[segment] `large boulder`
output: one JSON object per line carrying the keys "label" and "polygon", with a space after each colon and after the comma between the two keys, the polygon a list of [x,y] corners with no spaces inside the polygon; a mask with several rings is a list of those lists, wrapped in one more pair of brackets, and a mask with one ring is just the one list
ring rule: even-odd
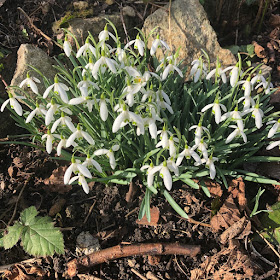
{"label": "large boulder", "polygon": [[[18,50],[17,66],[12,80],[11,82],[11,86],[17,86],[26,78],[27,72],[31,70],[30,75],[40,79],[41,83],[37,84],[39,93],[43,94],[46,88],[45,88],[42,77],[35,71],[31,69],[30,65],[39,70],[45,77],[51,81],[53,81],[56,71],[53,66],[56,64],[54,60],[47,55],[44,51],[39,48],[29,44],[22,44]],[[35,97],[35,94],[30,90],[28,91],[31,95],[31,97]]]}
{"label": "large boulder", "polygon": [[[215,32],[211,26],[206,13],[198,0],[177,0],[171,3],[170,14],[169,13],[169,4],[163,9],[158,9],[145,20],[143,30],[146,36],[156,27],[158,27],[148,41],[148,47],[150,48],[153,41],[159,33],[161,39],[166,41],[174,53],[180,46],[179,60],[183,60],[183,66],[188,65],[195,59],[199,58],[202,53],[201,49],[205,50],[209,55],[211,62],[215,62],[217,57],[224,66],[236,64],[236,60],[233,54],[229,50],[221,48],[217,40],[217,37]],[[163,55],[162,50],[158,49],[156,56],[160,59]]]}

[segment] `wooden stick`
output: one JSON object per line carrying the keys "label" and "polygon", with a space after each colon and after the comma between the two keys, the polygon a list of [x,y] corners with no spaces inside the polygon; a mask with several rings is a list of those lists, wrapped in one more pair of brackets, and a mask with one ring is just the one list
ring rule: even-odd
{"label": "wooden stick", "polygon": [[124,245],[119,245],[95,252],[83,257],[71,261],[67,263],[68,268],[67,272],[70,277],[74,277],[78,272],[79,269],[87,267],[91,267],[95,265],[110,261],[111,260],[131,256],[154,255],[185,255],[193,257],[200,253],[201,246],[197,245],[190,245],[175,243],[148,243],[146,244],[138,244],[123,246]]}

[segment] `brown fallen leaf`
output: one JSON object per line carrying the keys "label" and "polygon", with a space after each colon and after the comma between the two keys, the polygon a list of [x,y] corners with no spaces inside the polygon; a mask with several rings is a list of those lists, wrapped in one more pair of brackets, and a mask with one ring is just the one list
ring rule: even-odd
{"label": "brown fallen leaf", "polygon": [[53,169],[52,175],[48,178],[44,180],[45,188],[47,188],[49,191],[54,192],[61,194],[63,194],[69,192],[72,188],[72,186],[70,185],[65,185],[64,182],[64,175],[67,168],[67,166],[61,166],[54,170]]}
{"label": "brown fallen leaf", "polygon": [[208,180],[204,181],[204,182],[208,189],[212,197],[221,197],[223,195],[223,191],[221,185],[218,183],[211,180]]}
{"label": "brown fallen leaf", "polygon": [[146,215],[140,220],[136,220],[136,223],[140,225],[157,226],[158,224],[160,213],[159,209],[155,206],[150,209],[151,220],[152,221],[148,222]]}
{"label": "brown fallen leaf", "polygon": [[231,193],[232,193],[234,199],[236,199],[237,198],[240,210],[243,211],[245,208],[247,201],[247,200],[245,196],[245,184],[241,176],[239,178],[232,180],[229,185],[228,192]]}
{"label": "brown fallen leaf", "polygon": [[230,240],[234,238],[239,239],[243,239],[243,238],[251,233],[251,223],[245,216],[233,224],[220,235],[220,242],[223,244],[225,244]]}
{"label": "brown fallen leaf", "polygon": [[233,196],[234,195],[230,194],[216,215],[211,218],[210,224],[214,232],[218,232],[220,230],[229,228],[231,225],[240,219],[240,214],[239,210],[234,201]]}
{"label": "brown fallen leaf", "polygon": [[272,27],[276,27],[280,26],[280,16],[279,14],[273,15],[275,14],[271,14],[269,19],[269,23]]}
{"label": "brown fallen leaf", "polygon": [[59,198],[52,206],[49,211],[49,216],[53,217],[54,216],[61,211],[66,202],[67,201],[63,198]]}
{"label": "brown fallen leaf", "polygon": [[160,262],[161,258],[161,256],[157,255],[148,255],[148,260],[149,264],[153,266],[157,266]]}
{"label": "brown fallen leaf", "polygon": [[267,56],[266,53],[265,49],[260,45],[256,42],[254,41],[251,43],[253,44],[255,49],[254,50],[256,54],[259,58],[265,58]]}

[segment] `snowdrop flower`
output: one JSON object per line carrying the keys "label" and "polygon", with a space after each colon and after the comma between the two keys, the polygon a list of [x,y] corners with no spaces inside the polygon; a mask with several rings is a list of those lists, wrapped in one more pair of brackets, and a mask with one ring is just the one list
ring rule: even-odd
{"label": "snowdrop flower", "polygon": [[80,161],[79,160],[75,160],[74,156],[72,156],[71,163],[71,164],[67,169],[64,175],[64,185],[69,184],[70,178],[72,174],[72,173],[77,174],[79,173],[86,177],[90,179],[92,178],[92,176],[90,172],[87,168],[86,166],[82,165]]}
{"label": "snowdrop flower", "polygon": [[66,126],[73,132],[75,131],[75,127],[73,123],[72,124],[72,120],[69,116],[65,116],[64,112],[61,112],[61,117],[53,123],[51,130],[51,133],[55,132],[55,131],[60,124],[64,127]]}
{"label": "snowdrop flower", "polygon": [[34,93],[38,94],[38,88],[36,84],[36,83],[40,83],[40,80],[35,77],[30,77],[29,73],[27,73],[27,78],[22,81],[19,86],[21,88],[25,85],[30,88],[31,88],[31,89]]}
{"label": "snowdrop flower", "polygon": [[35,115],[40,116],[46,115],[47,113],[47,112],[44,107],[44,106],[40,104],[39,106],[38,102],[36,102],[36,108],[32,111],[31,111],[26,120],[26,123],[32,122],[31,121]]}
{"label": "snowdrop flower", "polygon": [[[170,191],[172,187],[172,177],[170,173],[170,169],[174,170],[173,166],[168,165],[166,161],[164,161],[158,166],[153,167],[149,172],[150,176],[154,175],[157,172],[159,172],[161,178],[162,176],[164,184],[166,188],[166,189]],[[147,185],[150,186],[151,188],[151,185]]]}
{"label": "snowdrop flower", "polygon": [[126,67],[124,66],[129,64],[129,60],[126,54],[125,49],[124,51],[121,47],[117,47],[116,51],[116,55],[118,60],[121,64],[120,67],[122,68]]}
{"label": "snowdrop flower", "polygon": [[19,116],[22,116],[23,112],[22,108],[18,100],[25,99],[25,98],[26,97],[17,95],[13,96],[13,94],[9,93],[8,92],[8,96],[9,98],[2,104],[1,109],[1,111],[2,113],[9,102],[11,107]]}
{"label": "snowdrop flower", "polygon": [[198,125],[194,125],[189,128],[189,131],[195,128],[195,143],[197,146],[200,142],[202,138],[203,131],[207,132],[209,135],[209,131],[206,127],[202,126],[201,120]]}
{"label": "snowdrop flower", "polygon": [[258,84],[255,88],[256,89],[260,87],[261,86],[263,86],[264,91],[265,89],[265,94],[270,94],[271,90],[272,87],[273,89],[273,84],[271,82],[267,81],[263,81],[263,82]]}
{"label": "snowdrop flower", "polygon": [[131,66],[127,66],[124,68],[129,75],[130,76],[134,78],[132,80],[133,84],[140,86],[140,88],[145,86],[151,77],[151,76],[150,72],[147,71],[142,75],[138,70]]}
{"label": "snowdrop flower", "polygon": [[153,185],[154,177],[155,173],[151,174],[151,170],[152,170],[154,166],[152,162],[150,165],[144,165],[139,169],[143,172],[146,168],[148,170],[146,171],[147,177],[147,183],[149,187]]}
{"label": "snowdrop flower", "polygon": [[108,38],[111,37],[116,43],[117,41],[117,40],[115,36],[116,35],[113,35],[110,31],[109,33],[107,25],[106,23],[104,30],[100,32],[98,36],[99,40],[99,42],[103,41],[104,42],[110,39]]}
{"label": "snowdrop flower", "polygon": [[160,130],[156,133],[159,134],[160,134],[160,140],[157,144],[156,146],[157,148],[161,146],[163,148],[167,149],[169,146],[169,139],[168,134],[171,135],[172,135],[172,133],[166,130],[165,126],[164,124],[163,130]]}
{"label": "snowdrop flower", "polygon": [[226,75],[224,71],[221,67],[221,65],[218,59],[217,60],[217,67],[209,72],[206,77],[207,80],[211,79],[213,75],[214,76],[215,74],[215,79],[216,81],[218,77],[221,77],[223,83],[227,83],[227,79]]}
{"label": "snowdrop flower", "polygon": [[197,150],[202,153],[204,159],[208,159],[208,153],[207,148],[208,146],[203,140],[202,138],[197,146]]}
{"label": "snowdrop flower", "polygon": [[274,124],[269,131],[268,136],[268,138],[272,138],[278,131],[280,128],[280,117],[277,121],[275,120],[270,121],[266,123],[268,125],[274,123]]}
{"label": "snowdrop flower", "polygon": [[88,194],[89,192],[89,187],[84,175],[80,173],[79,172],[77,176],[75,176],[69,180],[68,184],[72,184],[74,181],[78,180],[78,184],[81,185],[85,193]]}
{"label": "snowdrop flower", "polygon": [[92,75],[96,80],[97,78],[97,74],[100,67],[108,67],[112,73],[117,73],[117,71],[118,63],[114,60],[109,58],[104,55],[100,55],[102,56],[95,62],[93,69],[92,67]]}
{"label": "snowdrop flower", "polygon": [[163,46],[168,50],[170,50],[169,45],[168,47],[167,43],[162,40],[159,39],[159,35],[157,35],[157,37],[153,42],[151,46],[150,53],[151,57],[152,56],[156,53],[157,48],[161,48]]}
{"label": "snowdrop flower", "polygon": [[280,140],[278,141],[273,142],[266,147],[266,150],[270,150],[276,147],[277,146],[279,146],[280,149]]}
{"label": "snowdrop flower", "polygon": [[238,126],[234,125],[229,125],[230,128],[234,128],[235,129],[227,138],[225,142],[226,144],[230,143],[233,139],[241,135],[245,144],[247,141],[247,137],[243,131],[244,130],[241,130]]}
{"label": "snowdrop flower", "polygon": [[261,76],[262,71],[260,70],[258,74],[252,78],[251,83],[253,87],[255,84],[256,83],[261,83],[259,82],[264,83],[266,82],[266,80],[262,74]]}
{"label": "snowdrop flower", "polygon": [[131,107],[133,106],[135,102],[134,97],[135,94],[140,91],[142,87],[141,83],[135,84],[131,84],[128,78],[127,80],[127,85],[124,89],[122,93],[126,98],[126,103],[127,103],[129,107]]}
{"label": "snowdrop flower", "polygon": [[47,98],[51,90],[55,91],[54,92],[59,94],[61,98],[64,103],[68,103],[68,96],[66,92],[67,91],[69,90],[68,86],[65,85],[65,84],[58,82],[58,78],[56,75],[54,79],[54,84],[52,85],[47,88],[43,95],[43,98]]}
{"label": "snowdrop flower", "polygon": [[228,72],[226,71],[231,70],[230,75],[231,76],[230,79],[230,83],[232,87],[236,86],[239,79],[239,76],[242,75],[242,70],[240,73],[239,71],[239,67],[238,63],[234,66],[230,66],[223,70],[223,72]]}
{"label": "snowdrop flower", "polygon": [[137,49],[138,50],[140,55],[143,56],[144,56],[145,44],[140,38],[139,34],[138,34],[135,40],[133,40],[126,44],[124,48],[125,48],[125,49],[134,44],[134,49]]}
{"label": "snowdrop flower", "polygon": [[258,129],[260,129],[262,126],[262,118],[264,115],[263,111],[259,108],[259,104],[256,104],[253,110],[252,111],[252,117],[255,118],[255,124]]}
{"label": "snowdrop flower", "polygon": [[252,84],[250,80],[250,77],[248,77],[246,81],[240,81],[236,84],[243,84],[242,88],[244,91],[244,96],[247,97],[251,96],[252,88]]}
{"label": "snowdrop flower", "polygon": [[157,121],[163,122],[163,121],[155,112],[155,110],[151,110],[151,112],[148,117],[143,120],[144,121],[144,125],[149,127],[149,132],[152,138],[152,139],[156,139],[158,134],[156,122]]}
{"label": "snowdrop flower", "polygon": [[84,138],[90,145],[94,145],[95,143],[95,141],[93,139],[87,132],[83,131],[79,124],[78,124],[76,129],[74,130],[72,134],[68,139],[66,143],[66,147],[70,147],[71,145],[73,146],[75,139],[82,140]]}
{"label": "snowdrop flower", "polygon": [[177,142],[178,144],[179,140],[179,139],[175,137],[171,136],[168,141],[168,143],[169,153],[170,157],[175,157],[176,155],[176,149],[175,142]]}
{"label": "snowdrop flower", "polygon": [[52,145],[55,139],[55,137],[59,138],[59,135],[55,134],[51,134],[51,133],[48,129],[48,132],[42,136],[42,140],[44,140],[46,137],[46,150],[48,154],[49,152],[49,155],[52,151]]}
{"label": "snowdrop flower", "polygon": [[72,111],[67,108],[62,107],[61,105],[56,104],[54,98],[52,98],[50,103],[48,103],[46,107],[48,108],[48,110],[45,117],[45,124],[48,125],[54,120],[54,114],[60,111],[62,111],[69,115],[72,115]]}
{"label": "snowdrop flower", "polygon": [[70,105],[73,105],[86,104],[87,107],[89,112],[92,112],[93,104],[94,106],[95,101],[91,99],[90,95],[89,97],[88,89],[86,87],[82,87],[80,88],[81,94],[82,96],[75,98],[71,99],[69,102]]}
{"label": "snowdrop flower", "polygon": [[78,51],[76,55],[76,56],[78,59],[81,55],[86,56],[87,52],[88,52],[92,53],[96,58],[96,49],[89,43],[89,39],[87,37],[86,42]]}
{"label": "snowdrop flower", "polygon": [[67,57],[70,57],[72,49],[72,47],[68,40],[67,34],[66,36],[65,34],[65,38],[63,46],[64,51]]}
{"label": "snowdrop flower", "polygon": [[194,151],[197,147],[197,145],[196,145],[191,148],[190,149],[186,143],[185,148],[179,155],[176,162],[176,165],[179,166],[182,162],[184,158],[189,159],[192,157],[195,161],[195,165],[200,165],[202,163],[201,160],[201,159],[198,154]]}
{"label": "snowdrop flower", "polygon": [[170,114],[174,114],[173,108],[166,102],[164,100],[162,96],[160,96],[156,101],[158,108],[166,109],[168,110]]}
{"label": "snowdrop flower", "polygon": [[106,102],[107,102],[111,101],[109,99],[105,99],[104,94],[102,94],[100,99],[96,99],[97,102],[99,102],[100,114],[101,119],[105,122],[107,120],[108,116],[108,110]]}
{"label": "snowdrop flower", "polygon": [[215,157],[210,156],[210,157],[206,159],[202,159],[202,162],[206,164],[205,165],[208,169],[209,167],[210,174],[210,178],[213,180],[215,178],[216,174],[216,169],[214,163],[214,162],[218,160],[218,159],[219,158]]}
{"label": "snowdrop flower", "polygon": [[126,107],[126,105],[123,105],[123,107],[118,109],[118,111],[122,112],[120,114],[115,120],[112,127],[112,132],[115,133],[121,128],[128,124],[130,122],[131,122],[141,129],[140,130],[142,133],[144,130],[144,124],[142,118],[138,115],[134,113],[129,111]]}
{"label": "snowdrop flower", "polygon": [[86,159],[83,163],[82,165],[86,166],[88,168],[92,168],[92,167],[96,168],[96,170],[100,173],[102,173],[102,169],[99,163],[93,159],[93,158],[88,155]]}
{"label": "snowdrop flower", "polygon": [[247,112],[250,108],[252,105],[254,108],[255,104],[255,103],[252,97],[250,96],[243,96],[245,97],[241,97],[238,101],[239,104],[242,100],[244,100],[243,103],[244,107],[243,108],[243,112]]}
{"label": "snowdrop flower", "polygon": [[57,155],[60,156],[62,151],[62,148],[66,147],[66,140],[64,136],[63,138],[62,134],[60,138],[61,138],[61,139],[57,146]]}
{"label": "snowdrop flower", "polygon": [[86,66],[85,64],[85,69],[83,69],[82,74],[83,77],[86,75],[87,71],[91,72],[91,73],[93,77],[93,73],[92,71],[94,68],[94,64],[92,59],[90,56],[89,61],[89,62]]}
{"label": "snowdrop flower", "polygon": [[98,85],[97,84],[93,82],[88,79],[87,79],[86,75],[83,75],[83,80],[78,83],[77,86],[80,90],[83,86],[84,87],[88,90],[91,87],[96,88],[94,89],[98,90],[100,89]]}
{"label": "snowdrop flower", "polygon": [[243,119],[242,121],[242,116],[248,113],[250,111],[245,111],[242,113],[238,111],[238,106],[236,106],[234,111],[228,112],[224,114],[221,118],[221,121],[223,121],[228,118],[230,118],[237,123],[237,125],[242,132],[244,128]]}
{"label": "snowdrop flower", "polygon": [[183,78],[183,74],[181,70],[174,64],[173,64],[171,60],[170,60],[168,65],[164,70],[161,77],[162,80],[165,80],[169,74],[170,73],[172,73],[173,74],[175,70],[178,74],[179,74],[181,78]]}
{"label": "snowdrop flower", "polygon": [[190,76],[194,76],[194,82],[196,83],[199,79],[204,72],[205,74],[206,69],[207,69],[205,65],[202,60],[202,58],[197,59],[199,60],[195,60],[191,63],[192,67],[190,72]]}
{"label": "snowdrop flower", "polygon": [[201,111],[201,112],[205,112],[207,110],[212,107],[212,112],[215,116],[215,121],[218,125],[220,123],[221,119],[221,108],[225,113],[226,111],[226,107],[222,104],[220,104],[218,98],[216,98],[214,102],[214,103],[206,105]]}
{"label": "snowdrop flower", "polygon": [[94,155],[98,156],[102,155],[106,155],[109,159],[109,161],[110,165],[113,170],[116,168],[116,161],[114,155],[114,153],[112,152],[118,151],[120,147],[119,145],[114,145],[109,149],[111,150],[105,149],[100,149],[95,151],[94,154]]}

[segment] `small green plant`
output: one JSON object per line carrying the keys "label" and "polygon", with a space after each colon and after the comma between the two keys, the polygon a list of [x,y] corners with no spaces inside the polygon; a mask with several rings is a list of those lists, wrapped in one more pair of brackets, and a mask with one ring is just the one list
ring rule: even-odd
{"label": "small green plant", "polygon": [[262,190],[261,187],[260,187],[257,193],[255,198],[253,199],[255,202],[254,208],[253,209],[250,215],[250,217],[254,217],[252,216],[257,215],[260,213],[265,212],[269,212],[272,210],[258,210],[259,205],[259,201],[261,196],[265,191],[265,189]]}
{"label": "small green plant", "polygon": [[13,226],[8,226],[7,233],[3,235],[0,239],[0,245],[6,249],[11,249],[20,239],[24,250],[29,254],[35,256],[51,256],[55,253],[62,254],[64,253],[64,245],[63,238],[62,234],[59,229],[55,228],[52,221],[50,217],[47,216],[43,217],[37,216],[38,212],[34,206],[32,206],[21,212],[19,220],[15,222]]}

